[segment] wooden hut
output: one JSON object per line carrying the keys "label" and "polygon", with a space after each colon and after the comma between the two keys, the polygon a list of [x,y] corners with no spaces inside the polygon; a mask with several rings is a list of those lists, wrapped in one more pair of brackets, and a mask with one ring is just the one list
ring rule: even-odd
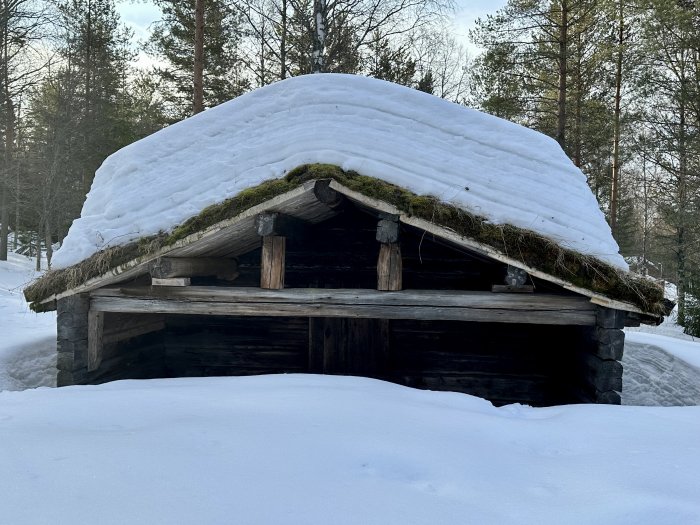
{"label": "wooden hut", "polygon": [[664,310],[661,291],[649,282],[626,273],[601,259],[572,250],[537,232],[509,224],[493,224],[482,215],[434,196],[421,195],[387,181],[327,164],[304,164],[280,177],[247,187],[165,232],[136,236],[136,240],[102,249],[70,266],[50,272],[24,292],[36,310],[58,310],[58,386],[104,382],[118,379],[289,373],[349,374],[378,378],[414,387],[471,393],[500,404],[513,402],[546,405],[575,402],[620,403],[624,326],[658,322]]}

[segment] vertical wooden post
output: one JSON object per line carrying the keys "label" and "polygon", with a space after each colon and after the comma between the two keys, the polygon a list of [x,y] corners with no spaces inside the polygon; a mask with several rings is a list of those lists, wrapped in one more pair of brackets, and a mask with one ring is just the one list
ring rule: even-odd
{"label": "vertical wooden post", "polygon": [[402,259],[401,250],[399,242],[399,220],[397,216],[383,216],[378,222],[376,236],[377,241],[381,242],[377,265],[377,289],[384,291],[397,291],[402,290]]}
{"label": "vertical wooden post", "polygon": [[402,257],[399,243],[392,243],[390,244],[381,244],[380,249],[377,266],[377,276],[378,278],[377,289],[384,291],[398,291],[402,290]]}
{"label": "vertical wooden post", "polygon": [[57,300],[57,349],[58,353],[57,360],[57,386],[64,386],[79,384],[85,380],[87,369],[88,324],[89,298],[88,294],[79,294]]}
{"label": "vertical wooden post", "polygon": [[261,288],[268,289],[284,289],[285,263],[286,238],[281,236],[271,236],[263,236],[261,264]]}
{"label": "vertical wooden post", "polygon": [[104,312],[99,312],[90,310],[88,314],[88,342],[87,365],[87,371],[89,372],[99,369],[102,359],[103,336]]}

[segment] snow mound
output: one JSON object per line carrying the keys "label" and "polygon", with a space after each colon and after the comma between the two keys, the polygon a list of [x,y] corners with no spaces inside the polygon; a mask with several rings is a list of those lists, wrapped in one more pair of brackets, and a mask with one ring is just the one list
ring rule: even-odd
{"label": "snow mound", "polygon": [[200,524],[455,524],[459,523],[545,525],[697,523],[700,512],[700,459],[696,437],[700,434],[700,407],[663,408],[577,405],[537,409],[517,405],[495,408],[486,401],[463,394],[421,391],[368,379],[331,376],[273,376],[125,381],[101,385],[0,393],[0,487],[3,523]]}
{"label": "snow mound", "polygon": [[21,390],[43,386],[56,386],[56,313],[37,314],[30,311],[21,290],[27,283],[41,275],[33,270],[34,260],[15,253],[9,253],[7,261],[0,261],[0,390]]}
{"label": "snow mound", "polygon": [[99,169],[79,219],[74,222],[60,250],[53,256],[56,269],[70,266],[107,247],[124,244],[144,236],[169,230],[208,207],[266,180],[282,177],[290,170],[305,163],[329,163],[392,183],[418,194],[429,194],[500,224],[510,224],[538,232],[565,247],[590,255],[624,269],[628,269],[582,172],[574,166],[554,140],[539,133],[489,115],[411,89],[375,79],[349,75],[329,74],[295,77],[258,89],[158,132],[111,155]]}

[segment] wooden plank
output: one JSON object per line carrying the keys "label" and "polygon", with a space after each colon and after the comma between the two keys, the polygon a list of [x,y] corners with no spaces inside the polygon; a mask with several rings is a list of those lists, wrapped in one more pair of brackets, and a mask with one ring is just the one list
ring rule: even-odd
{"label": "wooden plank", "polygon": [[153,277],[151,280],[151,285],[154,286],[179,287],[186,287],[191,285],[191,280],[189,277],[169,278],[157,278]]}
{"label": "wooden plank", "polygon": [[[92,295],[93,307],[103,311],[119,312],[170,313],[213,315],[324,317],[445,320],[572,325],[592,325],[595,321],[595,314],[586,301],[576,297],[534,295],[530,296],[494,294],[487,292],[450,293],[446,291],[379,292],[370,290],[335,290],[289,289],[272,292],[255,288],[239,288],[193,287],[189,289],[168,288],[166,293],[156,294],[143,291],[100,290]],[[185,292],[194,289],[194,293]]]}
{"label": "wooden plank", "polygon": [[261,289],[284,289],[285,263],[286,238],[279,236],[267,236],[263,238],[261,261]]}
{"label": "wooden plank", "polygon": [[103,334],[104,316],[104,312],[92,309],[88,313],[88,344],[87,371],[93,371],[98,369],[102,361]]}
{"label": "wooden plank", "polygon": [[104,288],[91,292],[90,297],[137,297],[168,298],[193,301],[229,302],[296,303],[353,304],[396,305],[450,307],[471,307],[522,310],[578,310],[590,313],[595,321],[595,308],[586,298],[553,294],[496,294],[486,291],[436,290],[405,290],[388,294],[380,291],[365,289],[290,288],[282,290],[268,290],[252,287],[191,286],[186,288],[153,289],[149,287]]}
{"label": "wooden plank", "polygon": [[402,259],[400,245],[397,243],[386,244],[382,243],[380,248],[377,265],[377,289],[384,291],[400,291],[402,288]]}
{"label": "wooden plank", "polygon": [[160,257],[149,263],[149,273],[153,278],[162,279],[188,277],[215,277],[222,280],[232,281],[239,275],[237,269],[237,263],[236,259],[201,257]]}
{"label": "wooden plank", "polygon": [[517,286],[509,285],[492,285],[491,291],[494,293],[534,293],[534,286],[530,285],[521,285]]}

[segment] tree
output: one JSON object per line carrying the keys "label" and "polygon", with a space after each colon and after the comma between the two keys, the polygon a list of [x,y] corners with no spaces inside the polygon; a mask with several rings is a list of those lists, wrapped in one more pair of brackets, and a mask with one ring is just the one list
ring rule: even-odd
{"label": "tree", "polygon": [[[197,75],[197,89],[201,91],[202,107],[212,107],[239,95],[247,89],[247,84],[240,72],[240,64],[237,47],[241,36],[241,14],[234,5],[223,0],[207,0],[203,5],[203,18],[206,22],[201,37],[196,41],[195,0],[155,0],[163,14],[163,19],[156,25],[146,49],[159,59],[165,62],[165,66],[155,68],[154,73],[159,77],[165,103],[172,121],[177,121],[192,114],[194,110],[193,86],[195,75],[195,41],[201,43],[201,89],[199,85],[199,68]],[[200,58],[197,54],[198,68]]]}
{"label": "tree", "polygon": [[700,68],[699,64],[700,40],[697,6],[688,1],[673,2],[650,0],[645,4],[646,12],[643,28],[645,45],[644,49],[647,74],[640,79],[639,90],[646,100],[645,123],[653,145],[648,159],[660,168],[658,206],[667,228],[666,240],[673,255],[678,292],[678,323],[684,325],[686,321],[686,297],[690,282],[698,270],[692,264],[691,250],[700,239],[698,218],[700,207],[700,116],[697,99],[700,92]]}
{"label": "tree", "polygon": [[44,7],[33,0],[0,0],[0,192],[0,260],[7,260],[9,217],[9,186],[16,169],[15,159],[17,112],[17,101],[37,80],[38,74],[47,63],[39,44],[48,20]]}

